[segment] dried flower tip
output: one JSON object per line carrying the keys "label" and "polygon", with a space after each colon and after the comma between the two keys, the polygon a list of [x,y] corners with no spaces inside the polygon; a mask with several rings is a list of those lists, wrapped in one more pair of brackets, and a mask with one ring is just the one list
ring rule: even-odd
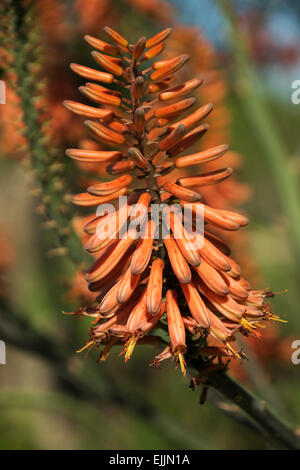
{"label": "dried flower tip", "polygon": [[142,106],[141,106],[137,108],[134,113],[134,121],[135,131],[140,135],[144,132],[145,126],[145,115],[144,110]]}
{"label": "dried flower tip", "polygon": [[74,196],[73,195],[72,201],[74,204],[85,207],[94,207],[100,204],[103,204],[114,200],[126,194],[127,190],[126,188],[125,188],[113,193],[109,195],[102,197],[96,197],[86,192],[87,193],[81,193]]}
{"label": "dried flower tip", "polygon": [[131,86],[131,95],[132,99],[136,102],[143,96],[144,90],[144,80],[142,76],[138,76],[134,81],[132,85]]}
{"label": "dried flower tip", "polygon": [[133,58],[136,60],[138,60],[141,56],[143,54],[146,44],[146,39],[145,37],[141,37],[136,44],[133,49]]}

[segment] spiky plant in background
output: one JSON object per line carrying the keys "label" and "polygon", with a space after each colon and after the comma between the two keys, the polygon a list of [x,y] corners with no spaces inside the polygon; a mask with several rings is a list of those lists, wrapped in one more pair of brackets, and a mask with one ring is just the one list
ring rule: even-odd
{"label": "spiky plant in background", "polygon": [[[83,123],[95,138],[114,150],[99,151],[80,149],[68,149],[66,153],[71,158],[85,162],[107,162],[107,171],[117,178],[96,184],[72,199],[75,204],[86,207],[94,207],[116,200],[122,196],[129,195],[127,204],[117,206],[118,222],[115,238],[110,233],[114,213],[91,218],[84,228],[89,237],[85,248],[97,258],[85,276],[91,290],[98,293],[98,304],[93,308],[83,308],[73,313],[93,317],[94,324],[90,331],[90,339],[83,349],[105,345],[100,358],[105,359],[112,345],[124,343],[125,360],[129,359],[137,343],[162,343],[159,335],[152,335],[153,330],[168,328],[169,341],[162,353],[155,358],[154,364],[159,364],[164,358],[172,357],[180,362],[181,368],[185,374],[185,356],[196,352],[208,359],[218,356],[243,358],[243,353],[234,350],[231,344],[238,332],[246,335],[255,333],[265,320],[275,319],[264,299],[274,295],[266,290],[254,290],[242,276],[240,266],[229,256],[230,251],[224,242],[213,234],[212,228],[235,231],[246,225],[249,221],[241,214],[214,208],[201,202],[201,195],[193,189],[220,183],[232,174],[231,168],[223,168],[193,176],[171,177],[174,170],[206,163],[220,158],[228,149],[227,145],[220,145],[188,155],[179,156],[207,132],[209,126],[201,121],[212,111],[209,104],[190,111],[196,100],[190,94],[203,83],[196,77],[178,85],[174,74],[191,58],[187,54],[164,60],[156,60],[172,30],[166,29],[149,39],[142,36],[134,46],[108,26],[104,30],[113,44],[88,35],[84,39],[96,49],[91,54],[103,71],[71,63],[72,70],[89,81],[79,90],[97,106],[91,106],[72,101],[65,101],[65,106],[77,114],[90,118]],[[191,234],[186,228],[187,216],[182,222],[177,214],[171,213],[169,218],[162,217],[156,226],[152,216],[153,204],[170,206],[178,202],[183,208],[188,204],[192,215],[200,208],[204,215],[204,234],[198,233],[196,245],[190,250],[188,242]],[[138,216],[134,213],[136,203],[145,210],[140,222],[142,236],[139,240],[130,228],[125,237],[120,234],[129,221]],[[220,343],[218,347],[209,347],[211,336]],[[171,236],[162,236],[164,223],[170,231]],[[144,67],[145,62],[155,59],[152,65]],[[182,290],[183,296],[177,296],[177,290]],[[153,234],[157,232],[161,235],[158,239]]]}

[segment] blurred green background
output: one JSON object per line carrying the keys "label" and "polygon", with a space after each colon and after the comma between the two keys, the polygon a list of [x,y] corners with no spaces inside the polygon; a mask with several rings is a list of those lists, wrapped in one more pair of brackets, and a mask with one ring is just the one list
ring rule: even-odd
{"label": "blurred green background", "polygon": [[[115,351],[104,364],[98,364],[95,352],[87,358],[75,352],[86,340],[90,320],[66,317],[60,313],[80,306],[80,300],[68,297],[70,279],[77,267],[68,256],[53,256],[56,239],[51,230],[45,230],[36,209],[39,204],[29,187],[32,175],[22,155],[22,142],[14,146],[22,131],[12,128],[22,116],[20,104],[1,105],[0,128],[0,259],[1,279],[0,338],[7,344],[7,365],[0,365],[0,449],[263,449],[268,444],[254,432],[226,415],[222,399],[212,390],[207,404],[199,406],[199,393],[188,389],[189,382],[167,361],[158,369],[147,367],[153,357],[153,350],[147,346],[139,348],[126,366]],[[274,291],[289,290],[271,301],[274,311],[289,322],[279,325],[268,340],[248,351],[249,359],[235,374],[250,388],[268,401],[286,420],[295,425],[300,423],[300,367],[291,363],[292,341],[300,338],[299,309],[300,251],[299,184],[300,172],[299,149],[300,107],[291,102],[292,82],[300,78],[300,10],[296,1],[279,2],[246,1],[226,2],[198,0],[175,1],[157,0],[103,1],[47,0],[37,3],[38,36],[44,48],[47,86],[57,98],[57,105],[75,91],[76,81],[68,70],[68,62],[90,63],[89,53],[81,38],[84,33],[97,35],[104,24],[113,25],[133,43],[141,35],[149,36],[170,24],[192,26],[200,29],[216,51],[216,65],[228,87],[226,106],[231,117],[229,131],[231,148],[241,153],[243,162],[237,173],[239,180],[249,184],[252,190],[252,197],[244,206],[250,217],[246,241],[235,253],[237,257],[250,259],[254,267],[249,270],[256,288],[268,286]],[[72,182],[80,171],[65,161],[64,149],[81,138],[76,129],[68,128],[59,135],[59,114],[52,99],[49,120],[56,116],[53,143],[58,161],[67,165],[66,188],[72,191]],[[12,109],[9,123],[6,115],[9,105]],[[3,80],[7,70],[2,69]]]}

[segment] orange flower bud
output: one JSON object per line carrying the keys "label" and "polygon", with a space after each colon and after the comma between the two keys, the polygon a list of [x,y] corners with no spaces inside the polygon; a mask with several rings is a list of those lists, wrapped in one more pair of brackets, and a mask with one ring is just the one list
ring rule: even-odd
{"label": "orange flower bud", "polygon": [[162,42],[163,41],[171,34],[172,30],[171,28],[167,28],[146,41],[146,46],[147,48],[151,48],[156,45]]}
{"label": "orange flower bud", "polygon": [[175,146],[168,150],[168,154],[172,157],[183,151],[196,142],[200,137],[206,133],[209,127],[208,124],[203,124],[186,134]]}
{"label": "orange flower bud", "polygon": [[143,58],[143,60],[150,60],[154,58],[154,57],[162,52],[164,48],[164,44],[162,43],[161,43],[154,46],[144,53]]}
{"label": "orange flower bud", "polygon": [[180,124],[182,124],[188,129],[196,125],[198,125],[201,120],[209,115],[213,108],[213,104],[206,104],[208,105],[203,106],[187,116],[187,117],[176,123],[170,126],[171,131],[173,129]]}
{"label": "orange flower bud", "polygon": [[162,298],[163,271],[164,267],[164,261],[160,258],[156,258],[152,263],[149,280],[147,287],[146,302],[147,312],[152,315],[155,315],[160,310]]}
{"label": "orange flower bud", "polygon": [[167,118],[167,119],[171,118],[176,117],[181,113],[190,107],[195,103],[195,98],[188,98],[186,99],[178,102],[164,107],[158,108],[155,112],[155,116],[159,118]]}
{"label": "orange flower bud", "polygon": [[164,243],[166,247],[171,264],[174,272],[179,281],[183,283],[189,283],[191,280],[191,272],[189,267],[187,263],[179,249],[172,235],[170,235],[170,238],[164,238]]}
{"label": "orange flower bud", "polygon": [[121,99],[117,96],[111,95],[103,92],[97,91],[96,90],[89,87],[80,86],[79,89],[82,94],[91,100],[97,103],[102,104],[109,104],[113,106],[119,106],[121,102]]}
{"label": "orange flower bud", "polygon": [[186,130],[185,126],[181,124],[179,124],[166,138],[161,141],[159,145],[159,149],[162,151],[166,151],[170,148],[178,143],[184,135]]}
{"label": "orange flower bud", "polygon": [[115,132],[108,128],[98,122],[88,120],[84,122],[84,124],[93,135],[98,139],[104,143],[111,145],[120,144],[118,145],[122,144],[126,141],[125,140],[124,136],[116,132]]}
{"label": "orange flower bud", "polygon": [[197,290],[194,284],[192,282],[188,284],[181,284],[181,287],[187,302],[188,307],[192,316],[202,328],[209,328],[210,322],[209,316],[205,304]]}
{"label": "orange flower bud", "polygon": [[177,56],[176,61],[175,61],[170,65],[166,65],[166,66],[154,71],[150,76],[151,81],[156,81],[161,80],[171,75],[181,68],[190,58],[190,56],[188,55],[182,55],[178,57]]}
{"label": "orange flower bud", "polygon": [[167,101],[173,99],[178,98],[185,95],[189,93],[198,87],[203,83],[203,81],[198,79],[193,79],[169,89],[166,91],[159,94],[159,99],[162,101]]}
{"label": "orange flower bud", "polygon": [[91,54],[95,61],[102,67],[107,71],[115,75],[119,76],[123,75],[123,70],[121,66],[111,60],[110,60],[102,54],[96,51],[92,51]]}
{"label": "orange flower bud", "polygon": [[94,80],[107,83],[112,83],[112,82],[114,78],[112,74],[99,71],[92,69],[91,68],[79,65],[79,64],[72,63],[71,62],[70,67],[73,71],[79,75],[84,77],[85,78]]}
{"label": "orange flower bud", "polygon": [[119,160],[121,157],[121,153],[118,151],[99,151],[80,149],[66,149],[66,155],[73,159],[84,162],[110,162]]}
{"label": "orange flower bud", "polygon": [[195,202],[200,201],[202,197],[201,196],[200,194],[194,191],[188,190],[190,189],[183,188],[178,185],[174,183],[167,183],[162,187],[168,192],[177,198],[189,202]]}
{"label": "orange flower bud", "polygon": [[90,187],[87,189],[89,193],[94,195],[97,196],[103,196],[108,195],[121,189],[128,186],[132,181],[132,176],[128,174],[125,174],[114,180],[108,181],[110,182],[99,183],[95,185]]}
{"label": "orange flower bud", "polygon": [[81,193],[77,195],[72,197],[72,202],[77,205],[87,207],[92,207],[112,201],[126,194],[127,190],[126,188],[125,188],[103,197],[95,197],[88,193]]}
{"label": "orange flower bud", "polygon": [[126,48],[127,48],[128,44],[128,41],[124,38],[121,35],[111,28],[110,28],[106,26],[103,28],[106,33],[115,43]]}
{"label": "orange flower bud", "polygon": [[99,39],[89,35],[85,35],[84,38],[91,46],[101,51],[102,52],[113,55],[118,55],[118,49],[114,46],[103,41]]}
{"label": "orange flower bud", "polygon": [[186,351],[186,346],[185,342],[186,340],[185,329],[183,321],[178,305],[176,292],[173,290],[168,290],[166,294],[166,303],[167,309],[168,327],[172,351],[179,360],[180,361],[181,369],[184,375],[186,374],[184,363],[183,355]]}
{"label": "orange flower bud", "polygon": [[221,157],[228,149],[228,145],[220,145],[191,155],[180,157],[175,160],[175,164],[177,168],[183,168],[187,166],[190,166],[198,164],[202,164],[207,163]]}
{"label": "orange flower bud", "polygon": [[72,101],[66,99],[63,103],[66,108],[77,114],[82,115],[88,117],[101,119],[106,118],[111,118],[114,114],[109,110],[102,109],[96,108]]}
{"label": "orange flower bud", "polygon": [[221,169],[197,176],[191,177],[187,177],[179,178],[178,181],[179,184],[184,187],[203,186],[214,184],[222,181],[230,177],[233,171],[232,168],[225,168]]}
{"label": "orange flower bud", "polygon": [[122,161],[114,163],[111,164],[106,167],[107,172],[112,175],[115,175],[132,170],[135,168],[135,163],[131,160],[122,160]]}

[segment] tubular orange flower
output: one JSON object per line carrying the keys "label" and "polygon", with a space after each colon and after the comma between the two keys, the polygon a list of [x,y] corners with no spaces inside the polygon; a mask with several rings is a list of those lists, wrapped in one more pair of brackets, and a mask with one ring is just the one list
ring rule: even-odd
{"label": "tubular orange flower", "polygon": [[[184,98],[202,84],[201,78],[190,79],[171,87],[175,79],[173,74],[183,66],[190,57],[184,54],[173,58],[155,62],[147,69],[142,65],[164,49],[164,42],[172,31],[167,29],[147,40],[142,36],[134,46],[115,31],[106,27],[111,44],[90,36],[85,37],[88,43],[100,51],[92,53],[97,63],[105,72],[73,64],[72,69],[81,76],[100,82],[111,83],[121,91],[111,90],[95,83],[84,84],[84,94],[95,103],[95,108],[72,102],[64,103],[72,111],[90,118],[84,123],[94,137],[114,149],[108,150],[67,149],[68,157],[85,162],[108,162],[107,172],[117,176],[109,181],[102,181],[89,186],[86,192],[73,197],[73,202],[81,206],[94,207],[100,204],[114,202],[114,212],[89,219],[84,228],[88,240],[86,246],[88,251],[95,254],[97,260],[85,275],[90,291],[97,292],[98,303],[90,315],[94,323],[87,347],[105,345],[101,360],[106,358],[111,346],[125,343],[124,352],[126,361],[130,358],[137,343],[157,344],[157,336],[144,337],[155,328],[168,327],[170,343],[153,363],[158,364],[165,358],[175,356],[185,375],[185,362],[191,349],[195,352],[195,344],[200,355],[213,357],[219,350],[223,357],[244,357],[241,353],[235,352],[231,344],[238,332],[249,335],[259,328],[265,320],[275,319],[263,300],[271,295],[266,290],[254,291],[246,280],[242,278],[240,266],[230,257],[230,250],[220,237],[214,234],[214,227],[222,230],[237,231],[249,222],[245,216],[231,211],[212,207],[206,202],[200,203],[202,186],[215,185],[230,177],[232,168],[223,168],[191,176],[179,172],[186,167],[210,162],[221,158],[228,149],[227,145],[219,144],[185,156],[179,155],[195,143],[208,131],[208,124],[200,122],[213,110],[209,103],[187,113],[197,100],[193,97]],[[203,215],[203,230],[189,238],[200,208]],[[171,212],[167,221],[165,215],[174,203],[185,214],[181,220],[177,213]],[[208,347],[207,341],[211,338],[220,343],[217,347]],[[184,294],[178,300],[175,292],[178,286]],[[120,196],[130,195],[125,205]],[[111,225],[116,214],[118,223]],[[125,96],[129,89],[130,99]]]}
{"label": "tubular orange flower", "polygon": [[178,305],[176,293],[172,290],[168,290],[166,294],[167,312],[168,323],[168,327],[170,338],[170,342],[172,351],[178,359],[180,363],[181,369],[185,376],[186,371],[185,371],[183,355],[186,351],[186,337],[184,323]]}

